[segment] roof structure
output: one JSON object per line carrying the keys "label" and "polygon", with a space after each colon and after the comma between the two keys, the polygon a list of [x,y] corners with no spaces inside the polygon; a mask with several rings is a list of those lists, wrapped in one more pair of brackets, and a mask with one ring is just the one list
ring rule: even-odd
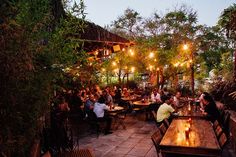
{"label": "roof structure", "polygon": [[87,21],[86,23],[87,27],[86,27],[84,32],[80,37],[84,42],[84,50],[91,52],[96,50],[106,48],[110,49],[115,45],[120,45],[123,47],[133,45],[131,44],[135,44],[127,39],[126,39],[108,31],[100,26],[93,23]]}

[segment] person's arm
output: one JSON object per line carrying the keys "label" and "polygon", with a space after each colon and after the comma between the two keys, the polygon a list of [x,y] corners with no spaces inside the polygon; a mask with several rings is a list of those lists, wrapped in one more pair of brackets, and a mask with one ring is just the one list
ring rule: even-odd
{"label": "person's arm", "polygon": [[151,101],[154,102],[156,101],[154,95],[155,94],[151,94]]}

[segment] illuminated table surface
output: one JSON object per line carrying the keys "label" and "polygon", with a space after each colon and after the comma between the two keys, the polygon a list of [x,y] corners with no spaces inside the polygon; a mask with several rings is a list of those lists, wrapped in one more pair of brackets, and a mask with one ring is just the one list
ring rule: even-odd
{"label": "illuminated table surface", "polygon": [[174,116],[179,117],[183,117],[187,118],[185,117],[194,118],[206,118],[206,114],[205,116],[200,109],[200,106],[196,106],[192,105],[191,106],[187,105],[186,105],[182,106],[183,107],[177,109],[177,114]]}
{"label": "illuminated table surface", "polygon": [[149,101],[143,101],[139,100],[141,101],[135,101],[134,100],[133,105],[138,106],[148,106],[153,103]]}
{"label": "illuminated table surface", "polygon": [[[160,148],[163,155],[164,156],[170,154],[174,154],[182,156],[186,155],[207,156],[220,156],[220,154],[221,150],[217,139],[213,129],[212,125],[209,121],[202,119],[192,119],[191,122],[188,122],[188,119],[174,119],[167,130],[160,144]],[[186,128],[191,128],[188,132],[188,137],[186,134]]]}

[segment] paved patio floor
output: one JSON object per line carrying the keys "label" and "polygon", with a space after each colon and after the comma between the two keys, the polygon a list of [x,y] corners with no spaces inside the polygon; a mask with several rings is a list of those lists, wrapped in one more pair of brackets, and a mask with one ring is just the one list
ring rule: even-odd
{"label": "paved patio floor", "polygon": [[[105,135],[102,133],[99,134],[99,137],[97,137],[96,133],[91,133],[91,130],[87,129],[90,127],[82,126],[79,128],[80,133],[78,145],[79,149],[83,148],[87,148],[91,149],[94,153],[96,157],[157,157],[156,151],[151,139],[151,135],[155,132],[156,128],[154,121],[145,121],[144,115],[128,115],[125,120],[126,129],[124,129],[120,126],[117,130],[113,130],[113,134]],[[226,150],[223,151],[223,157],[236,157],[236,155],[232,150],[229,145]]]}

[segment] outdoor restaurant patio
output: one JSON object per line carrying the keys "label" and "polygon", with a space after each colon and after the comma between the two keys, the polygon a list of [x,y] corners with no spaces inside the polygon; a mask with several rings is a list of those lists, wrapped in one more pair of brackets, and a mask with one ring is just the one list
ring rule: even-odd
{"label": "outdoor restaurant patio", "polygon": [[[95,157],[157,157],[157,153],[151,137],[157,130],[157,126],[153,120],[145,121],[145,115],[143,114],[133,115],[135,114],[128,114],[124,121],[126,128],[127,129],[123,129],[121,125],[117,130],[113,130],[113,134],[105,135],[101,133],[97,136],[96,132],[91,132],[86,122],[80,124],[78,129],[79,129],[78,137],[75,137],[75,141],[78,138],[78,143],[76,143],[76,147],[80,149],[90,149]],[[222,157],[236,157],[231,143],[229,142],[223,151]],[[161,152],[159,155],[161,156]]]}
{"label": "outdoor restaurant patio", "polygon": [[[179,6],[178,2],[155,0],[135,2],[128,0],[124,1],[64,0],[3,0],[0,4],[0,120],[0,157],[236,157],[236,18],[236,3],[232,0],[217,1],[207,0],[199,2],[190,0]],[[207,14],[215,14],[213,23],[208,23],[212,18]],[[123,13],[117,17],[116,9]],[[91,15],[96,15],[96,19],[91,19]],[[168,9],[167,5],[177,6]],[[205,16],[205,22],[201,20]],[[109,19],[109,23],[103,24]]]}

